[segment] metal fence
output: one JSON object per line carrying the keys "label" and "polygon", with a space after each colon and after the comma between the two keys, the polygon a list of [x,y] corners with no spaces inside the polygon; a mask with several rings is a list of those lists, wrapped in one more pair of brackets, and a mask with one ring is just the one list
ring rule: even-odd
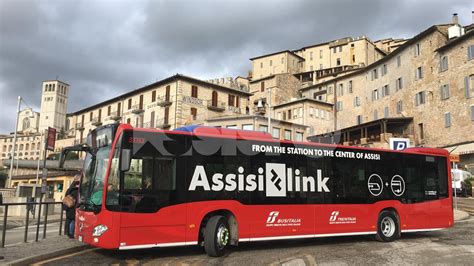
{"label": "metal fence", "polygon": [[[48,211],[51,205],[56,205],[60,204],[61,208],[60,214],[59,235],[62,235],[62,231],[64,208],[61,202],[29,202],[25,203],[1,203],[0,206],[4,208],[2,226],[3,224],[2,232],[2,236],[0,248],[5,248],[7,226],[8,218],[8,211],[10,206],[24,206],[26,209],[25,225],[24,238],[24,242],[27,242],[28,238],[29,218],[31,209],[37,206],[38,212],[36,224],[36,232],[35,241],[38,241],[40,233],[40,225],[43,224],[43,239],[47,238],[46,237],[46,233],[48,222]],[[41,211],[44,204],[44,214],[45,215],[41,215]],[[43,216],[43,221],[41,221],[42,216]]]}

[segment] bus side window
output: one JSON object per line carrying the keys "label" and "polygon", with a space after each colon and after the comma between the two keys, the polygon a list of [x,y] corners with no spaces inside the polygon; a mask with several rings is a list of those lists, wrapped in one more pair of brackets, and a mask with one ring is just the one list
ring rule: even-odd
{"label": "bus side window", "polygon": [[437,165],[438,165],[437,169],[439,189],[439,198],[447,198],[448,196],[448,176],[447,163],[445,158],[439,158],[437,161]]}

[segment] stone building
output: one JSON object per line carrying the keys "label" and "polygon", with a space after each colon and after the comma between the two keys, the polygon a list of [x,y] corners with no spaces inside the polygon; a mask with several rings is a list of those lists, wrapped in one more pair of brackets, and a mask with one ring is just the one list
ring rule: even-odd
{"label": "stone building", "polygon": [[78,142],[83,142],[89,131],[100,125],[118,122],[130,124],[135,127],[157,128],[164,129],[172,129],[190,124],[203,124],[207,119],[232,115],[239,115],[249,113],[249,100],[250,94],[245,84],[233,80],[227,83],[223,80],[205,81],[178,74],[157,82],[121,95],[73,113],[69,117],[71,125],[75,125],[71,132]]}

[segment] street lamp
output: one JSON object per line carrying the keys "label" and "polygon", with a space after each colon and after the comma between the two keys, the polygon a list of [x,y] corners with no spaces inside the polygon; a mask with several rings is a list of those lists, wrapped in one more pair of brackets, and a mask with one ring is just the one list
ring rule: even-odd
{"label": "street lamp", "polygon": [[14,158],[16,150],[17,132],[19,119],[20,107],[22,99],[22,97],[18,95],[17,115],[16,118],[16,122],[14,134],[13,144],[11,154],[11,158],[9,174],[7,182],[7,187],[9,188],[11,187],[11,183],[13,171]]}
{"label": "street lamp", "polygon": [[[10,168],[7,182],[6,183],[6,187],[11,188],[11,184],[13,173],[13,169],[14,161],[16,150],[16,146],[18,131],[19,117],[21,105],[22,100],[28,107],[29,107],[27,103],[21,98],[23,97],[19,96],[18,97],[17,113],[16,120],[13,142],[11,153],[10,164]],[[17,156],[17,170],[18,168],[18,160],[19,158]]]}

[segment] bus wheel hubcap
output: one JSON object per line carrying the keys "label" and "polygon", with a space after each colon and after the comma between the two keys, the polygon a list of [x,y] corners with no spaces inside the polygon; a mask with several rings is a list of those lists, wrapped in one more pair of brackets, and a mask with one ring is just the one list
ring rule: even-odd
{"label": "bus wheel hubcap", "polygon": [[217,231],[217,244],[219,248],[220,249],[224,248],[228,243],[229,237],[229,231],[224,225],[220,225]]}
{"label": "bus wheel hubcap", "polygon": [[395,223],[393,219],[389,217],[384,217],[381,222],[381,230],[384,236],[389,237],[390,237],[394,234],[395,230]]}

